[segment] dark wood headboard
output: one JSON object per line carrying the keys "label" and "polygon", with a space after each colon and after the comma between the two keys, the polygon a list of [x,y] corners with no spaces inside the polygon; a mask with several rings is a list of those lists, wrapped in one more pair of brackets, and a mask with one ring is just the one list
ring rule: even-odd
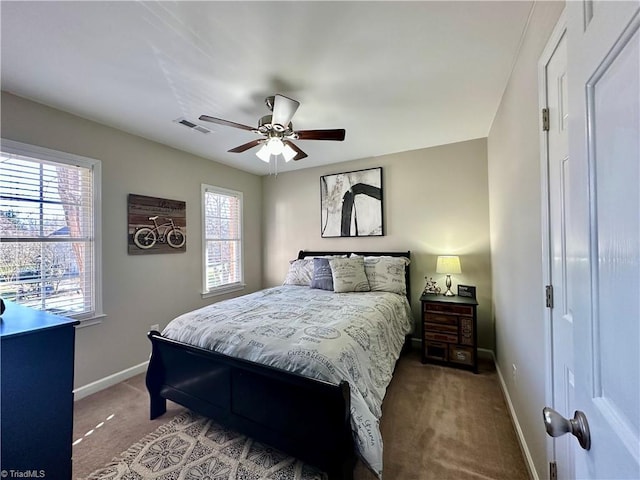
{"label": "dark wood headboard", "polygon": [[[300,250],[298,254],[298,259],[302,259],[306,257],[316,257],[330,255],[344,255],[349,256],[351,253],[362,256],[381,256],[404,257],[411,260],[410,251],[396,252],[376,252],[370,251],[366,252],[358,251],[310,251]],[[406,295],[410,303],[411,302],[410,275],[410,265],[405,266]]]}

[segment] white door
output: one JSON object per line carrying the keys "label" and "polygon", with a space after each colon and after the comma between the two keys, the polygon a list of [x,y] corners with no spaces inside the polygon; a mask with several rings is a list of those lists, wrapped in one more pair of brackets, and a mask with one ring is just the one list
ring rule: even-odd
{"label": "white door", "polygon": [[[548,204],[546,205],[548,234],[547,246],[549,261],[549,283],[553,289],[553,304],[550,310],[550,329],[552,376],[552,396],[553,408],[567,418],[573,417],[574,406],[573,325],[567,302],[567,272],[566,263],[568,174],[569,170],[568,115],[567,41],[565,15],[562,15],[541,58],[542,90],[542,107],[548,110],[548,131],[544,134],[546,138],[543,144],[546,148],[544,159],[545,163]],[[556,438],[553,442],[553,456],[556,462],[558,478],[565,479],[575,478],[575,473],[573,469],[575,440],[566,435]]]}
{"label": "white door", "polygon": [[567,226],[567,307],[573,323],[575,408],[584,412],[590,426],[591,446],[589,450],[575,448],[575,479],[639,479],[640,472],[640,2],[631,2],[582,0],[567,2],[567,39],[569,95],[569,152]]}

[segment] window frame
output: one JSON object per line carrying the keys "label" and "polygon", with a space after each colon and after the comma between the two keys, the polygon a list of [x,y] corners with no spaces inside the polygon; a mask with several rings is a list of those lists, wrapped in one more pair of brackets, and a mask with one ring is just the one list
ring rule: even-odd
{"label": "window frame", "polygon": [[[243,222],[244,206],[243,193],[239,191],[207,184],[201,184],[201,217],[202,239],[202,287],[201,294],[202,298],[207,298],[243,290],[246,286],[245,280],[244,263],[244,233]],[[206,212],[206,195],[208,193],[237,197],[239,200],[239,213],[238,226],[240,246],[240,281],[208,289],[207,284],[207,238],[206,223],[207,219]]]}
{"label": "window frame", "polygon": [[105,316],[103,309],[102,266],[102,198],[101,191],[102,165],[100,160],[29,144],[2,138],[0,142],[0,152],[27,157],[37,161],[49,162],[91,169],[93,184],[93,264],[94,268],[92,281],[93,287],[93,311],[75,314],[64,314],[63,316],[81,321],[79,327],[100,323],[100,319]]}

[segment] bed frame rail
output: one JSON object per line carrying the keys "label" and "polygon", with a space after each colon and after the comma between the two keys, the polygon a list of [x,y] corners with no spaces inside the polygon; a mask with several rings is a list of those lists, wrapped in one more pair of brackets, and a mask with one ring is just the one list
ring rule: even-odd
{"label": "bed frame rail", "polygon": [[147,335],[152,344],[152,352],[146,378],[146,382],[150,397],[150,418],[154,419],[166,412],[166,399],[171,400],[198,413],[212,418],[221,424],[288,453],[328,473],[330,479],[352,480],[355,462],[354,443],[350,420],[350,389],[347,381],[336,385],[245,360],[231,357],[162,337],[158,331],[152,331]]}

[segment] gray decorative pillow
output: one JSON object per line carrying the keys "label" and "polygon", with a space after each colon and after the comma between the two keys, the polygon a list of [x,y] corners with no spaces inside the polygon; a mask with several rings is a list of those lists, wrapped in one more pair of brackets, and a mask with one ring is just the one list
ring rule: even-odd
{"label": "gray decorative pillow", "polygon": [[311,288],[334,291],[333,279],[329,259],[325,258],[314,258],[313,263],[314,267],[313,272],[313,278],[311,282]]}
{"label": "gray decorative pillow", "polygon": [[356,257],[352,258],[335,258],[329,260],[333,281],[334,291],[339,293],[350,292],[361,292],[370,291],[370,287],[365,273],[364,264],[364,259],[361,257]]}
{"label": "gray decorative pillow", "polygon": [[381,257],[364,257],[364,267],[371,291],[382,291],[406,295],[405,268],[410,262],[409,258],[403,257],[379,256]]}
{"label": "gray decorative pillow", "polygon": [[286,285],[295,285],[310,286],[313,278],[314,264],[313,259],[298,259],[290,262],[288,273],[283,284]]}

